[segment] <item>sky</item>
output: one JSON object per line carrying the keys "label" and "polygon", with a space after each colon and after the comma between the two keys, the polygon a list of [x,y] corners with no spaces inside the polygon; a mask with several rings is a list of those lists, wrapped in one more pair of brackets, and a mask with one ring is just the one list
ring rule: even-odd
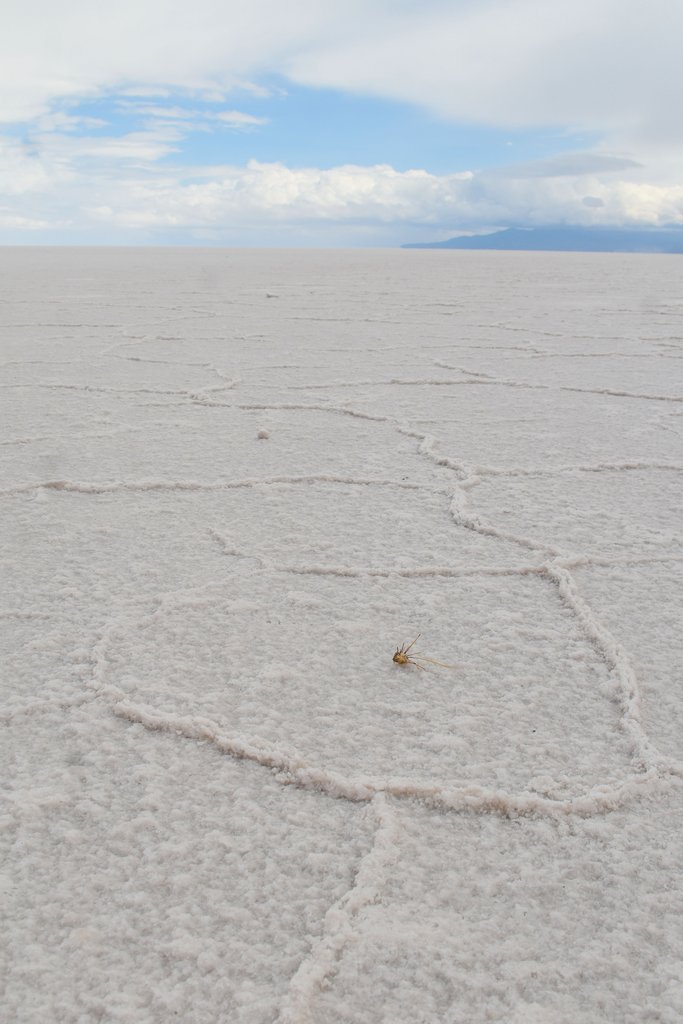
{"label": "sky", "polygon": [[413,0],[120,0],[106,7],[86,0],[4,0],[0,14],[0,244],[170,244],[248,246],[389,246],[517,226],[567,225],[647,227],[683,224],[683,64],[680,58],[683,18],[682,0]]}

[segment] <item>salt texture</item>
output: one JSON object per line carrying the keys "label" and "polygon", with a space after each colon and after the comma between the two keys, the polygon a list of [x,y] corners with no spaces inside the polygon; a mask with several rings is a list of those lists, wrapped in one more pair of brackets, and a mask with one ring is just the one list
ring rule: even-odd
{"label": "salt texture", "polygon": [[[81,250],[3,249],[1,503],[4,527],[2,754],[4,777],[2,858],[4,1019],[21,1024],[104,1021],[263,1024],[481,1024],[676,1024],[683,1016],[683,902],[679,885],[683,702],[680,679],[683,470],[683,305],[679,257],[389,251]],[[391,654],[421,632],[420,649],[455,669],[395,665]]]}

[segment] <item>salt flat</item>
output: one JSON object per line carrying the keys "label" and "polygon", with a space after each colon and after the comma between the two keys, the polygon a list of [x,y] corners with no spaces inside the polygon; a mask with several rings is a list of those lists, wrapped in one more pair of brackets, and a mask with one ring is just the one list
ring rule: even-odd
{"label": "salt flat", "polygon": [[[679,875],[682,811],[683,324],[680,257],[382,251],[0,249],[2,350],[1,514],[3,523],[2,852],[4,1019],[21,1024],[112,1022],[214,1024],[602,1024],[678,1023],[683,1016],[683,902]],[[453,668],[397,666],[391,654],[420,633],[417,649]]]}

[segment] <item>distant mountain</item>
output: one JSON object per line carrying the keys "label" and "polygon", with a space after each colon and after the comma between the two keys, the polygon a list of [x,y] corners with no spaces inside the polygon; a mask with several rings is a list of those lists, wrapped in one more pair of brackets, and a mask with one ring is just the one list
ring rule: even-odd
{"label": "distant mountain", "polygon": [[645,253],[683,253],[683,229],[671,227],[655,229],[620,229],[616,228],[556,226],[530,229],[510,228],[485,235],[452,238],[444,241],[406,244],[401,248],[410,249],[508,250],[582,252]]}

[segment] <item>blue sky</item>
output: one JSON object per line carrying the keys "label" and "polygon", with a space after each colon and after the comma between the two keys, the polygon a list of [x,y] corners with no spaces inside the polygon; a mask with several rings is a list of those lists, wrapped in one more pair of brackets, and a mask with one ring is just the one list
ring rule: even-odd
{"label": "blue sky", "polygon": [[[241,113],[255,121],[235,124],[213,120],[227,109],[225,103],[170,92],[162,97],[136,97],[114,94],[60,106],[65,113],[101,121],[101,126],[80,126],[76,134],[123,136],[166,120],[176,125],[180,120],[187,137],[177,141],[177,151],[162,159],[167,163],[180,160],[184,166],[246,163],[252,159],[265,162],[281,161],[291,167],[330,167],[345,164],[389,164],[402,172],[420,166],[435,174],[447,174],[455,168],[489,168],[514,160],[528,161],[582,148],[587,140],[558,126],[511,129],[449,121],[413,104],[323,88],[313,88],[271,79],[257,87],[265,92],[259,95],[240,90],[233,97]],[[20,126],[18,134],[30,141],[30,129]]]}
{"label": "blue sky", "polygon": [[8,0],[0,16],[0,243],[300,245],[390,245],[519,225],[568,224],[646,226],[683,223],[683,117],[671,100],[683,84],[677,41],[683,29],[683,4],[654,0],[646,8],[633,0],[476,0],[348,0],[343,7],[331,0],[253,0],[248,8],[233,1],[124,0],[106,13],[85,0],[25,4]]}

